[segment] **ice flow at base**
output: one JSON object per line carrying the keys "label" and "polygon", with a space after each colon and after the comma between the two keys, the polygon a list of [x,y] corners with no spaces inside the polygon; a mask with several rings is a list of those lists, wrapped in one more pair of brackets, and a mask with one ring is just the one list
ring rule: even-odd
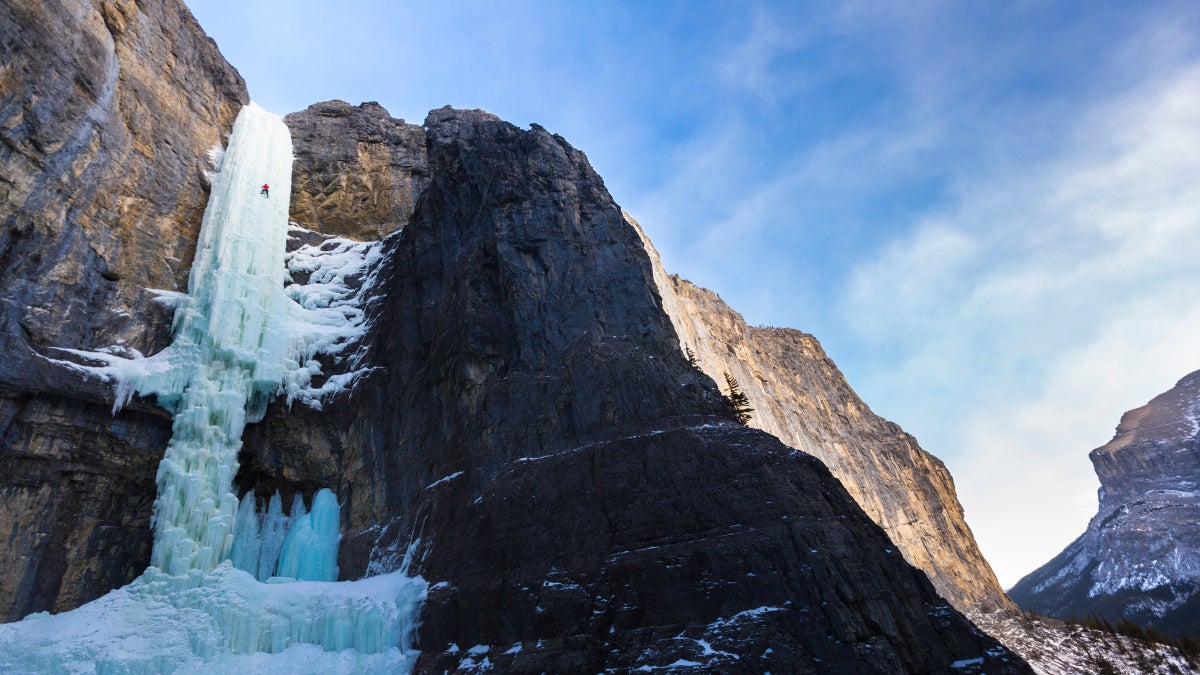
{"label": "ice flow at base", "polygon": [[[290,133],[280,119],[251,104],[242,109],[215,174],[189,281],[190,294],[161,294],[176,307],[175,336],[170,347],[151,357],[124,358],[103,352],[74,352],[102,366],[71,366],[117,380],[118,408],[134,394],[152,395],[174,414],[173,434],[158,472],[151,567],[136,581],[76,610],[53,616],[43,613],[0,627],[0,672],[218,672],[223,671],[320,672],[407,671],[412,663],[411,633],[427,584],[400,571],[355,582],[335,583],[339,517],[336,497],[329,490],[319,490],[306,514],[301,499],[285,517],[276,496],[265,514],[255,513],[252,493],[240,505],[232,487],[244,426],[263,417],[267,403],[278,393],[291,397],[306,387],[317,368],[313,355],[333,352],[350,337],[342,319],[299,305],[283,291],[292,155]],[[263,182],[271,184],[271,197],[259,193]]]}

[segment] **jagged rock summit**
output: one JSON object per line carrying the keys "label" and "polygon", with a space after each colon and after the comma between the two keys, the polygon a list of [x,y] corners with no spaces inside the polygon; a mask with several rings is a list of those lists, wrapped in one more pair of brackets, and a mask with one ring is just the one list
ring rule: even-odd
{"label": "jagged rock summit", "polygon": [[1049,616],[1063,618],[1099,615],[1115,623],[1125,616],[1136,623],[1178,635],[1200,636],[1200,380],[1200,370],[1181,379],[1174,388],[1124,415],[1112,440],[1089,454],[1101,483],[1098,511],[1083,534],[1056,557],[1018,582],[1009,593],[1021,607]]}

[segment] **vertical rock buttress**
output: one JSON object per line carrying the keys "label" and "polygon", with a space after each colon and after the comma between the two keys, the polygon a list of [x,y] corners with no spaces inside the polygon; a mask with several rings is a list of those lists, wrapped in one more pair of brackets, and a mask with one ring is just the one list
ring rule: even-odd
{"label": "vertical rock buttress", "polygon": [[[754,667],[782,669],[799,662],[871,672],[938,671],[956,661],[986,664],[1000,671],[1026,672],[1020,661],[975,629],[935,593],[924,574],[911,567],[819,462],[762,432],[736,426],[712,380],[688,367],[656,288],[651,258],[580,152],[538,126],[525,132],[481,111],[441,109],[425,120],[428,183],[402,232],[389,237],[371,309],[370,372],[327,410],[269,414],[244,468],[257,465],[259,480],[296,478],[314,470],[334,478],[346,503],[342,567],[355,573],[393,569],[411,544],[414,570],[434,584],[422,615],[420,673],[465,666],[459,644],[508,672],[578,672],[663,666],[684,658],[718,669],[733,666],[733,654],[755,655]],[[297,458],[305,446],[325,448],[314,458]]]}

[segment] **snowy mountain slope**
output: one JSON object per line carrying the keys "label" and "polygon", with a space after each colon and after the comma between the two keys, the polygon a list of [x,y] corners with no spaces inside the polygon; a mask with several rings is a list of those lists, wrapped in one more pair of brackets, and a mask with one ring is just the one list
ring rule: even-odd
{"label": "snowy mountain slope", "polygon": [[1177,648],[1145,641],[1103,630],[1098,630],[1017,611],[1007,611],[972,616],[974,623],[1024,658],[1040,675],[1078,675],[1084,673],[1135,673],[1161,675],[1177,675],[1200,672],[1200,657],[1183,653]]}

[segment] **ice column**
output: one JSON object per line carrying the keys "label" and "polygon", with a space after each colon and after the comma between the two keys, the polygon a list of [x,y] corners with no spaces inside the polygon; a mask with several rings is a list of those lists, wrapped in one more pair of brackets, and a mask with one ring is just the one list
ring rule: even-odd
{"label": "ice column", "polygon": [[[296,367],[296,339],[289,330],[289,299],[283,290],[292,154],[290,133],[281,120],[250,103],[240,113],[213,183],[189,280],[190,295],[177,300],[174,341],[156,367],[138,377],[122,379],[123,395],[155,393],[162,404],[175,412],[173,435],[157,473],[158,495],[154,509],[155,537],[151,564],[171,575],[209,571],[229,554],[238,501],[231,489],[245,423],[260,419],[286,372]],[[259,194],[262,183],[270,183],[272,196]]]}
{"label": "ice column", "polygon": [[336,581],[338,569],[336,564],[339,539],[340,510],[335,496],[329,489],[321,489],[314,497],[311,511],[296,518],[283,545],[277,572],[277,576],[316,581]]}

